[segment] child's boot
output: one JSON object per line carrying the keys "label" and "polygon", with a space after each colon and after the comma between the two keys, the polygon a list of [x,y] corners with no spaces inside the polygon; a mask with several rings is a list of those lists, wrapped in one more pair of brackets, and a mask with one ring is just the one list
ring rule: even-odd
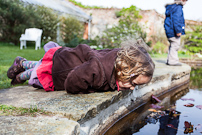
{"label": "child's boot", "polygon": [[12,78],[11,85],[23,84],[26,80],[22,80],[21,81],[20,76],[23,72],[17,75],[16,76],[13,80]]}
{"label": "child's boot", "polygon": [[7,73],[8,78],[13,79],[15,79],[17,74],[18,74],[23,71],[25,71],[25,70],[22,65],[22,62],[25,61],[26,61],[26,59],[22,57],[18,56],[17,56],[14,61],[12,65],[8,70]]}

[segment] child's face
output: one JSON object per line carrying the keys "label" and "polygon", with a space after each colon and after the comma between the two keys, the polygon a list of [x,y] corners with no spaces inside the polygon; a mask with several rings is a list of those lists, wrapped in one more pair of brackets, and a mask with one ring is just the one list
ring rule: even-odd
{"label": "child's face", "polygon": [[118,81],[118,83],[121,91],[122,90],[126,90],[131,89],[129,90],[134,90],[136,85],[139,85],[144,84],[150,82],[150,81],[152,77],[150,77],[143,75],[139,75],[139,76],[135,78],[135,79],[130,82],[126,82]]}
{"label": "child's face", "polygon": [[182,0],[184,6],[186,4],[187,0]]}

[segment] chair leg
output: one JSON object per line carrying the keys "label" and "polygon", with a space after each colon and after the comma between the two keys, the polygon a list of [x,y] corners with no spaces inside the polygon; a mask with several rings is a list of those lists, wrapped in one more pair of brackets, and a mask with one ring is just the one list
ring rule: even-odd
{"label": "chair leg", "polygon": [[39,42],[39,49],[41,49],[41,44]]}
{"label": "chair leg", "polygon": [[35,41],[35,50],[37,50],[37,41]]}
{"label": "chair leg", "polygon": [[41,45],[39,39],[37,42],[36,40],[35,50],[39,49],[37,48],[41,49]]}
{"label": "chair leg", "polygon": [[41,49],[41,41],[38,41],[39,49]]}
{"label": "chair leg", "polygon": [[23,41],[21,39],[20,44],[20,48],[22,51],[23,47]]}
{"label": "chair leg", "polygon": [[27,48],[26,44],[26,40],[24,40],[24,47]]}
{"label": "chair leg", "polygon": [[25,40],[21,40],[20,43],[20,49],[23,49],[23,45],[25,49],[26,47],[27,49],[26,45],[26,41]]}

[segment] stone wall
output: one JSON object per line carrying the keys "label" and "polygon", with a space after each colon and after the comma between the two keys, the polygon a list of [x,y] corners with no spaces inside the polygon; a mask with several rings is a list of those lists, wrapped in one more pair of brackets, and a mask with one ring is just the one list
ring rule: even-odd
{"label": "stone wall", "polygon": [[[97,36],[97,35],[101,35],[104,30],[113,26],[118,24],[119,18],[117,18],[115,13],[118,11],[122,10],[121,9],[113,8],[110,8],[106,9],[83,9],[87,14],[91,14],[93,19],[92,18],[91,33],[91,38],[93,38]],[[151,37],[156,38],[156,34],[158,36],[160,36],[160,38],[166,38],[165,36],[164,27],[163,29],[164,16],[158,13],[154,10],[142,10],[141,9],[140,14],[142,17],[143,18],[139,20],[140,24],[144,29],[147,34],[148,35],[147,40],[152,40]]]}
{"label": "stone wall", "polygon": [[167,40],[164,29],[164,16],[160,14],[154,10],[142,10],[141,9],[140,14],[142,17],[143,18],[139,20],[140,23],[144,29],[144,30],[147,34],[147,41],[151,41],[150,40],[154,43],[157,41],[160,41],[166,44],[167,44]]}
{"label": "stone wall", "polygon": [[113,25],[117,25],[119,20],[116,16],[115,13],[116,12],[122,10],[120,9],[113,8],[111,9],[83,9],[87,14],[92,15],[93,20],[92,18],[91,29],[91,38],[93,38],[97,36],[97,35],[101,35],[103,31],[107,28],[111,28]]}
{"label": "stone wall", "polygon": [[[157,11],[153,10],[142,10],[141,9],[140,14],[143,17],[139,21],[142,26],[147,34],[147,41],[151,40],[153,44],[158,41],[160,41],[164,43],[164,44],[168,44],[164,29],[164,21],[165,17],[163,14],[159,14]],[[101,35],[104,30],[113,26],[118,24],[119,18],[117,18],[115,14],[116,12],[121,10],[122,9],[114,8],[104,8],[102,9],[81,9],[85,12],[90,15],[92,15],[93,20],[92,18],[91,33],[91,37],[92,39],[98,35]],[[199,22],[191,20],[186,20],[186,31],[190,31],[192,30],[190,26],[197,25],[202,25],[202,22]]]}

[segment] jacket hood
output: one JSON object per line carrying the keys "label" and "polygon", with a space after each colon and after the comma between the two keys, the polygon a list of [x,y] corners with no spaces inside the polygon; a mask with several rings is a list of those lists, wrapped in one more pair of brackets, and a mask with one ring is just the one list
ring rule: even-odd
{"label": "jacket hood", "polygon": [[178,5],[182,5],[183,7],[183,2],[179,1],[176,1],[176,2],[168,4],[165,5],[166,9],[166,10],[165,14],[168,15],[170,15],[173,11],[174,8]]}
{"label": "jacket hood", "polygon": [[183,2],[181,1],[176,1],[172,3],[168,3],[164,6],[166,7],[170,5],[175,5],[173,4],[182,5],[183,7]]}

